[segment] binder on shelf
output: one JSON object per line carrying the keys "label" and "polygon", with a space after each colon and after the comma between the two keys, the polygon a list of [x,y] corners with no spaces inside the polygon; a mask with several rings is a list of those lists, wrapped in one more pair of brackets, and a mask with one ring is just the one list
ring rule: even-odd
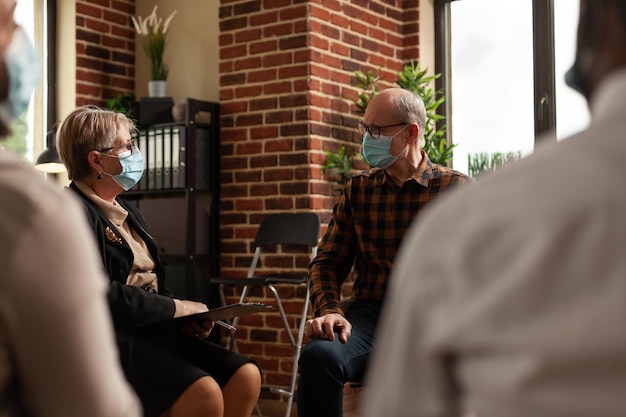
{"label": "binder on shelf", "polygon": [[147,134],[147,150],[148,148],[147,157],[147,189],[150,190],[155,189],[156,179],[155,175],[156,169],[155,165],[156,161],[155,153],[156,153],[155,145],[156,141],[155,136],[155,129],[148,129]]}
{"label": "binder on shelf", "polygon": [[172,137],[173,147],[174,151],[172,155],[172,188],[186,188],[186,136],[185,130],[178,127]]}
{"label": "binder on shelf", "polygon": [[135,138],[135,143],[138,148],[142,154],[144,159],[143,166],[144,171],[142,176],[140,180],[132,189],[134,191],[147,189],[147,135],[145,131],[140,131]]}
{"label": "binder on shelf", "polygon": [[164,136],[165,134],[164,129],[154,129],[155,147],[155,189],[161,189],[165,188],[163,179],[164,169],[164,150],[165,140]]}
{"label": "binder on shelf", "polygon": [[164,129],[163,144],[163,188],[168,189],[172,188],[172,179],[171,175],[172,167],[173,140],[174,132],[176,128],[172,127],[167,127],[169,128]]}

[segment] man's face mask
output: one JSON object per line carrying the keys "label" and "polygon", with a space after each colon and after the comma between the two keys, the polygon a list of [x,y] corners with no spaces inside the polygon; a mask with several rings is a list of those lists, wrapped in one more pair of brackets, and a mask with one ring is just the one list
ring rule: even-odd
{"label": "man's face mask", "polygon": [[8,97],[0,103],[0,117],[6,125],[11,125],[15,119],[25,112],[29,104],[31,96],[39,80],[39,64],[38,55],[33,45],[24,31],[20,26],[15,29],[10,45],[4,52],[4,59],[8,75]]}
{"label": "man's face mask", "polygon": [[565,74],[564,78],[566,85],[583,95],[587,97],[588,89],[588,84],[589,72],[593,59],[593,52],[588,52],[578,51],[574,63]]}
{"label": "man's face mask", "polygon": [[397,160],[397,156],[393,156],[390,151],[392,139],[409,126],[407,125],[392,136],[388,136],[380,135],[378,139],[373,138],[369,132],[365,132],[363,136],[362,151],[364,157],[367,163],[371,166],[381,168],[383,169],[388,167]]}

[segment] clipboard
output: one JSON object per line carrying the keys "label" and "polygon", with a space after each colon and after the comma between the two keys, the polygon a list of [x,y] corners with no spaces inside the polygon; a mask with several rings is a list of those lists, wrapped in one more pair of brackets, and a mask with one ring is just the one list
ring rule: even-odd
{"label": "clipboard", "polygon": [[174,321],[181,323],[200,321],[211,321],[215,322],[221,320],[226,320],[248,314],[272,311],[275,308],[261,303],[251,302],[253,303],[237,303],[212,309],[209,311],[175,318]]}

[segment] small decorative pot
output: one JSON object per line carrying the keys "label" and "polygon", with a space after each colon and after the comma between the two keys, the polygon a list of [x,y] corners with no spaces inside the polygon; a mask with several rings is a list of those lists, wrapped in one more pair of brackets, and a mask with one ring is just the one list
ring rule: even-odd
{"label": "small decorative pot", "polygon": [[149,97],[167,97],[167,81],[163,80],[152,80],[148,82],[148,87]]}

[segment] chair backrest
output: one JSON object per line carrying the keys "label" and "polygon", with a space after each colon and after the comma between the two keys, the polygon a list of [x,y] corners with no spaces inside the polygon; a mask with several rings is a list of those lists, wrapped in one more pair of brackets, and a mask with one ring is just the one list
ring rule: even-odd
{"label": "chair backrest", "polygon": [[284,244],[299,245],[313,247],[317,246],[319,240],[320,226],[320,221],[318,215],[314,213],[307,212],[305,213],[277,213],[271,214],[264,218],[259,227],[255,240],[255,247],[278,244]]}
{"label": "chair backrest", "polygon": [[305,212],[307,213],[276,213],[266,216],[262,221],[257,232],[255,239],[255,250],[250,268],[248,272],[248,277],[253,277],[264,246],[282,244],[303,246],[311,248],[311,260],[316,256],[320,230],[320,220],[316,213]]}

